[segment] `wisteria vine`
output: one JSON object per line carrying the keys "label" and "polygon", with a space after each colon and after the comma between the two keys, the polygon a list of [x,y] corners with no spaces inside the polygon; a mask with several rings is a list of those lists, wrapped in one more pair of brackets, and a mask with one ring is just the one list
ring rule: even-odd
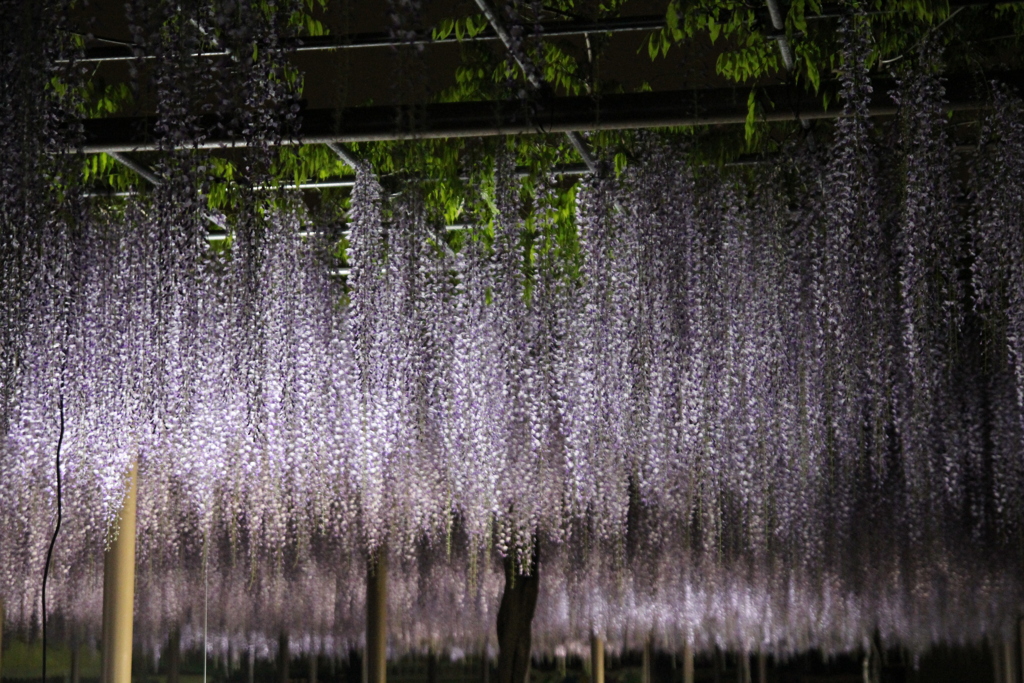
{"label": "wisteria vine", "polygon": [[[64,527],[53,557],[51,610],[84,635],[98,636],[103,556],[133,462],[138,465],[138,632],[157,649],[173,627],[187,645],[200,637],[196,580],[209,573],[213,648],[270,652],[282,630],[300,650],[339,650],[361,642],[366,557],[388,552],[395,649],[483,648],[492,636],[507,556],[542,578],[534,630],[537,647],[583,652],[593,631],[623,649],[650,637],[669,649],[683,642],[777,652],[854,650],[874,638],[915,648],[1009,634],[1024,603],[1024,442],[1024,103],[999,86],[969,175],[958,175],[938,61],[927,49],[894,94],[903,109],[896,125],[871,125],[864,35],[851,27],[844,41],[843,106],[830,146],[793,148],[777,164],[737,172],[693,167],[677,144],[642,136],[640,160],[615,178],[587,178],[578,189],[575,218],[579,262],[568,267],[544,230],[526,231],[554,220],[540,209],[556,180],[543,180],[527,208],[510,157],[499,155],[487,199],[494,212],[452,250],[442,227],[431,223],[415,182],[386,193],[369,168],[361,168],[350,202],[347,283],[331,275],[333,243],[299,200],[251,192],[234,222],[231,249],[209,249],[199,197],[199,153],[180,154],[160,171],[168,180],[147,196],[81,210],[34,160],[44,146],[23,127],[4,128],[3,181],[0,305],[0,589],[10,620],[24,625],[38,617],[42,561],[56,504],[51,458],[61,415]],[[160,115],[173,135],[195,141],[184,84],[169,70]],[[246,107],[237,123],[262,140],[279,124]],[[259,82],[277,67],[271,63],[251,65]],[[288,99],[268,84],[266,102]]]}

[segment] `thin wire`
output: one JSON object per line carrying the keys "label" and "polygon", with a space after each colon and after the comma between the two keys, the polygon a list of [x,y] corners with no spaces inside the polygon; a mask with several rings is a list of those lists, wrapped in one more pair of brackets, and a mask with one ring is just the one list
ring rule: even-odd
{"label": "thin wire", "polygon": [[65,428],[64,415],[63,386],[58,396],[59,412],[59,436],[56,451],[57,516],[56,523],[49,545],[44,569],[42,588],[42,682],[46,683],[47,666],[46,662],[47,640],[47,602],[46,598],[47,590],[48,571],[51,563],[52,555],[61,525],[62,515],[61,451]]}

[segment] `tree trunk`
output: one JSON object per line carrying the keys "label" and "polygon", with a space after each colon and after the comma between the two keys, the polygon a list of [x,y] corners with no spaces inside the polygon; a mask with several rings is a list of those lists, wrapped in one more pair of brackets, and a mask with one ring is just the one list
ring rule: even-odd
{"label": "tree trunk", "polygon": [[387,560],[386,549],[381,548],[375,561],[371,560],[368,564],[366,596],[366,649],[364,657],[366,676],[366,683],[386,683],[387,625]]}
{"label": "tree trunk", "polygon": [[642,654],[641,679],[642,683],[651,683],[651,664],[652,650],[650,638],[648,638],[644,643]]}
{"label": "tree trunk", "polygon": [[281,633],[279,640],[278,667],[279,683],[289,683],[290,677],[289,666],[290,662],[289,645],[288,635],[285,633]]}
{"label": "tree trunk", "polygon": [[438,683],[438,658],[436,653],[431,649],[428,654],[427,665],[427,679],[428,683]]}
{"label": "tree trunk", "polygon": [[506,582],[497,617],[497,632],[499,651],[497,671],[497,683],[525,683],[529,669],[531,650],[531,627],[537,599],[539,583],[538,572],[538,564],[535,554],[531,576],[516,572],[514,560],[511,556],[505,559]]}
{"label": "tree trunk", "polygon": [[180,679],[180,631],[176,626],[170,633],[168,645],[168,666],[167,683],[179,683]]}

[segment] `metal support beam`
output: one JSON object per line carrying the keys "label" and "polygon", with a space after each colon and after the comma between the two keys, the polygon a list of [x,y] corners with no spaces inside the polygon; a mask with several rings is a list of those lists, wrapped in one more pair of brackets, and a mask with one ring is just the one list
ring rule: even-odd
{"label": "metal support beam", "polygon": [[366,672],[366,683],[386,683],[387,625],[387,561],[386,550],[380,549],[376,558],[368,563],[366,590],[366,646],[364,657]]}
{"label": "metal support beam", "polygon": [[[335,110],[306,110],[298,115],[298,132],[283,135],[282,144],[346,143],[376,141],[476,137],[669,127],[737,125],[746,124],[749,87],[609,94],[597,100],[589,96],[557,97],[537,101],[535,109],[526,112],[520,100],[424,104],[422,127],[396,127],[399,109],[392,106],[371,106],[346,109],[340,121]],[[161,151],[156,117],[127,117],[84,120],[84,143],[80,150],[86,153],[149,151]],[[787,85],[771,85],[761,88],[768,99],[779,104],[779,108],[765,113],[761,119],[772,122],[839,118],[844,114],[840,106],[823,109],[820,97],[795,92]],[[948,111],[981,110],[991,105],[987,99],[978,99],[974,74],[949,74],[946,81]],[[869,108],[872,115],[893,115],[899,110],[887,95],[895,86],[893,79],[880,77],[872,80],[873,98]],[[218,131],[215,118],[205,118],[202,122],[208,133],[195,147],[210,149],[245,147],[249,144],[244,138],[230,137]],[[1017,89],[1024,85],[1024,71],[994,73],[989,76]],[[836,91],[838,83],[822,83],[822,90]],[[808,99],[793,102],[797,95]]]}
{"label": "metal support beam", "polygon": [[[130,158],[124,152],[116,151],[108,151],[107,154],[124,166],[137,174],[151,185],[155,187],[161,185],[161,179],[146,166]],[[215,226],[223,230],[227,230],[227,225],[223,216],[210,211],[204,211],[203,214],[206,219]]]}
{"label": "metal support beam", "polygon": [[[541,22],[541,34],[547,37],[564,37],[633,32],[656,31],[665,27],[665,15],[640,15],[608,18],[597,21],[553,21]],[[287,52],[330,52],[343,50],[377,48],[392,48],[410,43],[404,39],[397,39],[387,32],[367,32],[343,35],[309,36],[282,40],[282,47]],[[128,41],[96,37],[96,40],[106,44],[87,48],[82,56],[76,59],[76,63],[125,62],[137,59],[150,60],[156,57],[150,53],[136,58],[133,44]],[[414,38],[412,44],[425,46],[502,40],[492,27],[475,36],[464,36],[460,39],[454,35],[441,39],[435,39],[428,34]],[[821,7],[821,13],[806,13],[806,21],[829,20],[849,15],[852,11],[843,5],[832,3]],[[953,10],[965,7],[989,6],[992,0],[949,0],[949,7]],[[230,54],[226,49],[210,49],[191,54],[196,58],[224,57]],[[866,15],[893,14],[899,10],[857,10]],[[1021,4],[1022,0],[1014,0],[1003,4]]]}
{"label": "metal support beam", "polygon": [[794,62],[793,51],[788,38],[785,32],[785,14],[781,9],[777,0],[766,0],[766,2],[774,29],[779,33],[775,36],[785,68],[787,72],[792,72],[794,67]]}
{"label": "metal support beam", "polygon": [[[775,37],[786,72],[792,76],[795,66],[793,50],[786,33],[785,20],[785,14],[780,7],[778,0],[766,0],[767,5],[773,26],[777,33]],[[810,130],[811,124],[808,119],[801,117],[800,122],[802,128],[806,131]]]}
{"label": "metal support beam", "polygon": [[[511,38],[488,0],[476,0],[477,5],[485,15],[490,25],[509,52],[514,58],[530,84],[536,90],[541,90],[544,85],[539,74],[533,66],[525,63],[521,60],[519,54],[513,49],[514,45]],[[599,167],[587,143],[578,131],[566,131],[566,135],[573,147],[580,155],[590,172],[595,174],[599,173]]]}
{"label": "metal support beam", "polygon": [[127,492],[120,512],[116,538],[110,545],[104,556],[104,574],[102,640],[102,662],[101,683],[131,683],[134,596],[135,578],[137,466],[133,463],[129,472]]}
{"label": "metal support beam", "polygon": [[605,666],[604,664],[605,646],[603,638],[596,635],[591,635],[591,683],[605,683]]}
{"label": "metal support beam", "polygon": [[357,172],[363,168],[363,162],[344,145],[338,142],[330,142],[326,144],[343,162]]}
{"label": "metal support beam", "polygon": [[160,185],[161,181],[152,171],[142,164],[135,161],[122,152],[113,151],[108,153],[108,155],[130,170],[137,174],[151,185],[155,187]]}

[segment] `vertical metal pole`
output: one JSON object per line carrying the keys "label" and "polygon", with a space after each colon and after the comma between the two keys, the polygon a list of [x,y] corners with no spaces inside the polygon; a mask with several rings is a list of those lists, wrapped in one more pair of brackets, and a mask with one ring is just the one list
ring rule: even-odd
{"label": "vertical metal pole", "polygon": [[134,595],[135,577],[137,467],[134,462],[128,474],[128,489],[121,511],[117,536],[105,554],[104,563],[103,618],[102,633],[102,666],[101,683],[131,683]]}
{"label": "vertical metal pole", "polygon": [[604,666],[605,645],[603,639],[595,635],[591,638],[591,683],[605,683],[605,664]]}
{"label": "vertical metal pole", "polygon": [[254,647],[250,645],[248,652],[248,668],[247,683],[254,683],[255,654]]}
{"label": "vertical metal pole", "polygon": [[1022,677],[1024,677],[1024,616],[1018,622],[1018,653],[1019,657],[1018,662]]}
{"label": "vertical metal pole", "polygon": [[365,683],[386,683],[387,610],[387,566],[386,551],[381,548],[375,561],[371,561],[368,566],[366,596],[366,650],[365,657],[367,677]]}
{"label": "vertical metal pole", "polygon": [[651,641],[649,636],[644,644],[642,656],[642,672],[641,683],[651,683]]}
{"label": "vertical metal pole", "polygon": [[70,666],[70,683],[80,683],[80,657],[81,645],[76,639],[72,642],[70,655],[71,657]]}
{"label": "vertical metal pole", "polygon": [[1005,683],[1017,683],[1015,642],[1016,638],[1004,641],[1003,650],[1004,663],[1003,668],[1005,676]]}
{"label": "vertical metal pole", "polygon": [[692,646],[692,644],[688,641],[684,643],[683,654],[683,683],[694,683],[694,656]]}
{"label": "vertical metal pole", "polygon": [[742,651],[738,655],[738,667],[737,677],[738,683],[751,683],[750,657],[748,652]]}

